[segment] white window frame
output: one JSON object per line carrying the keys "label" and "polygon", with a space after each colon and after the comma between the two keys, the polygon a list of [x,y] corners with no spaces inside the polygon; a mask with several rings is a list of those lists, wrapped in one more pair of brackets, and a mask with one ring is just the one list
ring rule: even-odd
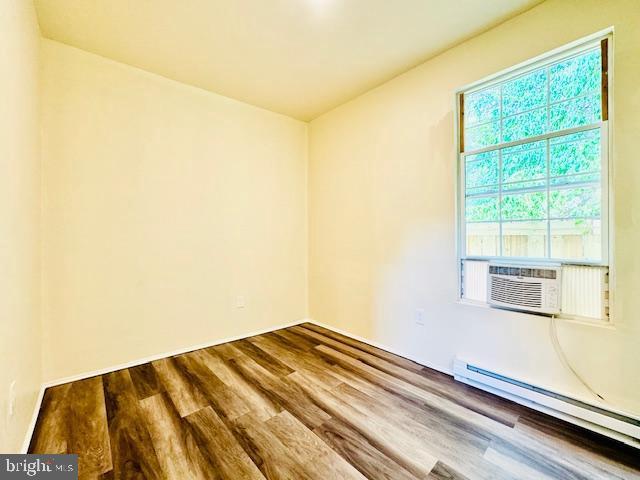
{"label": "white window frame", "polygon": [[[612,145],[610,139],[613,98],[613,54],[613,27],[597,33],[502,71],[456,90],[455,95],[455,108],[456,116],[455,129],[456,163],[457,261],[459,268],[463,260],[475,260],[498,261],[525,264],[559,264],[609,266],[612,255],[612,241],[609,221],[612,217],[611,159]],[[492,150],[497,150],[513,146],[557,137],[594,129],[600,129],[601,139],[601,188],[602,208],[601,213],[602,250],[600,261],[594,261],[570,259],[494,256],[466,256],[465,185],[465,156]],[[460,128],[464,128],[460,121],[460,97],[488,87],[502,83],[510,79],[597,47],[603,39],[607,39],[608,59],[608,119],[597,123],[554,132],[466,152],[460,152]],[[548,231],[547,242],[552,241]]]}

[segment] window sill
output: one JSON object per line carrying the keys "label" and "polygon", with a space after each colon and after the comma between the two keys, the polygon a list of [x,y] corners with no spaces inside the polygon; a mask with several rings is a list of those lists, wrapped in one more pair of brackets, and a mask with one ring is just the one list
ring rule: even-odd
{"label": "window sill", "polygon": [[[599,320],[584,319],[572,317],[563,317],[561,314],[555,318],[564,322],[577,325],[601,328],[609,330],[616,330],[616,326],[611,321]],[[511,313],[516,315],[542,317],[551,319],[551,316],[544,314],[538,314],[534,312],[524,312],[513,310],[491,307],[488,303],[460,298],[458,298],[456,304],[481,308],[486,309],[493,309]]]}
{"label": "window sill", "polygon": [[461,256],[459,260],[463,261],[467,260],[474,261],[479,261],[507,265],[517,264],[518,265],[545,266],[582,266],[606,268],[610,267],[609,262],[605,261],[585,261],[566,259],[549,259],[541,258],[539,259],[523,257],[498,257],[476,256]]}

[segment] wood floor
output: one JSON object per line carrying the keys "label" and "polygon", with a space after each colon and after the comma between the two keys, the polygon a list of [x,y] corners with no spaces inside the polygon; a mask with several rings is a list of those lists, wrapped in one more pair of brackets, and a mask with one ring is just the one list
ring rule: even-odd
{"label": "wood floor", "polygon": [[310,324],[298,326],[47,389],[30,447],[30,453],[79,453],[80,478],[87,479],[331,479],[559,479],[640,478],[640,451],[456,382],[452,378],[405,359]]}

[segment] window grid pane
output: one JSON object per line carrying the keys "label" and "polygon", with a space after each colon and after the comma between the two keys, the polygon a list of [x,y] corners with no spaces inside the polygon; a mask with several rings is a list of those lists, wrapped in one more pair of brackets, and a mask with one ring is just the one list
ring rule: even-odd
{"label": "window grid pane", "polygon": [[[466,256],[477,256],[601,261],[601,209],[600,130],[598,128],[577,133],[500,149],[480,154],[466,155],[464,169],[472,174],[465,178],[465,196]],[[497,169],[498,184],[493,183]]]}
{"label": "window grid pane", "polygon": [[606,184],[602,183],[601,123],[605,111],[602,71],[603,49],[594,47],[465,95],[465,115],[461,118],[464,138],[463,167],[464,180],[465,240],[466,256],[489,257],[535,258],[551,260],[603,261],[603,249],[603,194]]}
{"label": "window grid pane", "polygon": [[602,121],[601,75],[601,48],[594,48],[584,52],[523,74],[503,82],[466,95],[464,125],[465,151],[470,152],[491,147],[498,147],[502,143],[516,142],[529,138],[576,127],[595,124]]}

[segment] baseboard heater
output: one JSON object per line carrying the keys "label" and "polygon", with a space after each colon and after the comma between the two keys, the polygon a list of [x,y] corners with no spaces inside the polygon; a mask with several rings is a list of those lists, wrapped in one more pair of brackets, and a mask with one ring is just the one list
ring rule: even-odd
{"label": "baseboard heater", "polygon": [[481,367],[457,358],[454,362],[454,378],[459,381],[509,399],[516,402],[589,429],[636,447],[640,449],[640,418],[610,408],[602,404],[598,405],[530,384]]}

